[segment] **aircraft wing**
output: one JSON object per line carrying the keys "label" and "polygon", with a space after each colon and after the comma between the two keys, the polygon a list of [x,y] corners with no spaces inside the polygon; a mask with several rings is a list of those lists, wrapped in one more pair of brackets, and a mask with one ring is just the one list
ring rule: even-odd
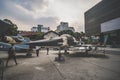
{"label": "aircraft wing", "polygon": [[[21,52],[19,51],[23,52],[21,51],[27,51],[29,49],[29,45],[21,44],[16,44],[15,46],[14,44],[16,51]],[[11,46],[11,44],[2,42],[0,42],[0,51],[8,51],[8,50]]]}
{"label": "aircraft wing", "polygon": [[61,46],[63,42],[63,39],[61,38],[55,38],[53,39],[47,39],[34,41],[31,41],[25,44],[27,44],[33,46]]}

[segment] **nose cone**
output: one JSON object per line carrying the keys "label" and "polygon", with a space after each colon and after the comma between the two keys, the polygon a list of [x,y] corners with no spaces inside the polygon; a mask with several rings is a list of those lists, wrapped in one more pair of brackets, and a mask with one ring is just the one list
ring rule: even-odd
{"label": "nose cone", "polygon": [[1,40],[3,42],[12,44],[16,44],[16,42],[12,37],[8,36],[3,36]]}
{"label": "nose cone", "polygon": [[8,41],[8,43],[15,44],[16,42],[12,37],[8,36],[6,36],[6,41]]}

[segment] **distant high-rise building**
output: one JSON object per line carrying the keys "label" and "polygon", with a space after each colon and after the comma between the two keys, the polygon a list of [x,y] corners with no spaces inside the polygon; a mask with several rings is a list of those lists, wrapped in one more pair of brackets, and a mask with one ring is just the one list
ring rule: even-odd
{"label": "distant high-rise building", "polygon": [[51,29],[49,27],[45,27],[42,25],[38,25],[37,27],[33,27],[32,26],[31,31],[36,32],[44,32],[45,33],[49,31]]}
{"label": "distant high-rise building", "polygon": [[37,32],[37,30],[38,32],[37,27],[32,27],[31,30],[33,32]]}
{"label": "distant high-rise building", "polygon": [[65,30],[70,30],[74,32],[76,30],[72,27],[69,27],[69,26],[68,22],[61,22],[60,25],[57,26],[56,32],[59,32]]}
{"label": "distant high-rise building", "polygon": [[38,25],[37,30],[39,31],[37,32],[42,32],[41,29],[42,31],[43,25]]}

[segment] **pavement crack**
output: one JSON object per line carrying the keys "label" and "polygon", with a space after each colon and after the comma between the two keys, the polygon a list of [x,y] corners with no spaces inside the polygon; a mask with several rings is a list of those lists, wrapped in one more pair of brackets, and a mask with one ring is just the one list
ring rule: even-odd
{"label": "pavement crack", "polygon": [[58,72],[63,79],[66,80],[65,76],[64,76],[55,64],[49,57],[48,55],[48,58],[52,64]]}
{"label": "pavement crack", "polygon": [[120,72],[115,71],[108,68],[104,67],[92,62],[85,60],[81,60],[86,62],[89,63],[90,63],[97,66],[103,68],[101,69],[107,70],[113,72],[117,74],[120,74]]}

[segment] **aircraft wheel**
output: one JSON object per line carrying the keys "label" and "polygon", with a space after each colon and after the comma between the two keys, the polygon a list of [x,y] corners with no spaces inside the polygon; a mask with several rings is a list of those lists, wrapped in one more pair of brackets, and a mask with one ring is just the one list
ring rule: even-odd
{"label": "aircraft wheel", "polygon": [[27,53],[26,55],[27,57],[31,57],[33,55],[31,53]]}
{"label": "aircraft wheel", "polygon": [[65,61],[65,59],[62,55],[61,57],[55,57],[55,61]]}

